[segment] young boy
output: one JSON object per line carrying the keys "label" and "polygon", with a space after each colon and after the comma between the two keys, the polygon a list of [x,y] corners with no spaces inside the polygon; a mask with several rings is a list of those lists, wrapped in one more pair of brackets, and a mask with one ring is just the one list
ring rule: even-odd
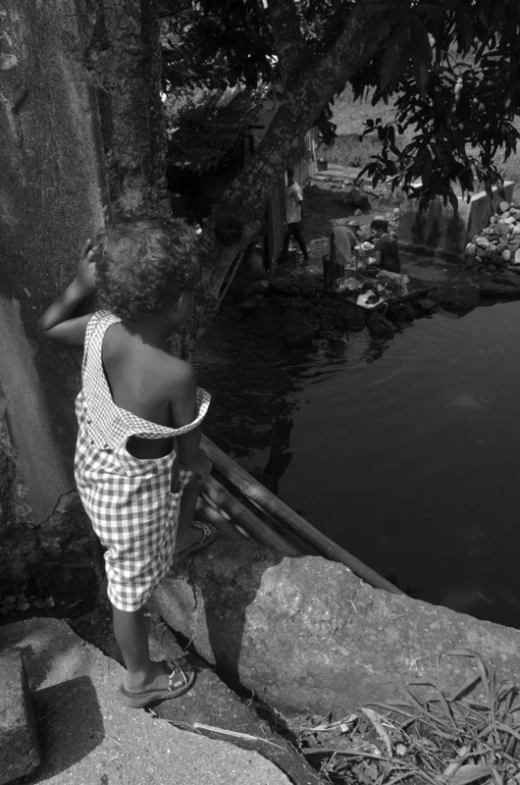
{"label": "young boy", "polygon": [[[201,424],[209,405],[210,395],[198,387],[192,366],[170,354],[168,342],[172,332],[184,325],[192,313],[198,268],[194,252],[195,234],[179,221],[141,218],[115,223],[98,236],[95,248],[89,240],[81,252],[75,279],[41,317],[39,328],[45,337],[70,345],[83,345],[82,388],[75,402],[79,428],[75,460],[75,477],[82,502],[104,547],[109,597],[113,611],[114,631],[128,671],[118,696],[127,706],[142,707],[159,700],[176,697],[190,688],[195,678],[192,669],[175,661],[171,667],[151,661],[142,607],[173,562],[211,543],[217,534],[212,526],[192,523],[201,475],[206,478],[209,464],[199,449]],[[109,309],[75,317],[77,306],[97,288],[102,300]]]}
{"label": "young boy", "polygon": [[371,228],[376,238],[375,246],[376,258],[376,262],[381,270],[386,270],[393,273],[400,273],[400,259],[396,241],[388,235],[388,222],[382,219],[374,219],[371,223]]}

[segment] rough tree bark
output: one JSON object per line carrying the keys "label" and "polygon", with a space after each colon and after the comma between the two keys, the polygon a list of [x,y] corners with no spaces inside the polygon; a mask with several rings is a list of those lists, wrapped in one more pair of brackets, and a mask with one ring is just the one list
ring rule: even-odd
{"label": "rough tree bark", "polygon": [[[382,31],[380,36],[368,35],[377,25],[378,17],[364,15],[362,9],[357,13],[352,13],[335,42],[323,57],[304,60],[299,57],[301,50],[281,43],[283,34],[289,34],[295,24],[290,5],[276,1],[270,4],[279,31],[277,43],[281,45],[281,52],[291,59],[293,66],[287,77],[287,89],[277,112],[250,164],[238,174],[216,206],[205,227],[201,241],[200,256],[202,272],[196,330],[200,337],[218,308],[221,288],[227,274],[240,253],[260,232],[262,208],[268,199],[274,181],[283,172],[300,135],[310,129],[322,109],[373,56],[386,34]],[[232,237],[234,230],[237,236],[227,243],[222,241],[222,234]]]}
{"label": "rough tree bark", "polygon": [[166,138],[160,94],[161,84],[161,54],[157,0],[91,0],[85,32],[90,38],[84,54],[84,62],[90,73],[97,100],[99,120],[100,146],[106,183],[107,212],[109,216],[147,212],[169,215],[166,175]]}

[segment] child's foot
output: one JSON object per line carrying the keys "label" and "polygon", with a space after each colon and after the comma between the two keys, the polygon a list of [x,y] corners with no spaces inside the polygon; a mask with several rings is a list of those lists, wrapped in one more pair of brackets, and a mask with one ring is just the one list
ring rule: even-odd
{"label": "child's foot", "polygon": [[170,663],[163,662],[157,663],[152,663],[153,668],[145,679],[132,677],[128,674],[125,683],[120,686],[118,696],[119,700],[125,705],[134,708],[143,708],[155,702],[176,698],[189,690],[195,681],[195,674],[191,667],[183,662],[182,667],[179,660],[174,660]]}
{"label": "child's foot", "polygon": [[177,561],[186,557],[191,554],[208,546],[216,539],[218,533],[215,527],[210,524],[197,521],[194,521],[182,539],[177,542],[177,546],[174,553],[174,560]]}

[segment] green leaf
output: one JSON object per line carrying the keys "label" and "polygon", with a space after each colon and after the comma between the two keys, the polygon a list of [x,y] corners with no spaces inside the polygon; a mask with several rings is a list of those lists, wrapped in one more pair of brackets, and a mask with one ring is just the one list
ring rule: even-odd
{"label": "green leaf", "polygon": [[456,32],[459,44],[466,55],[471,47],[474,35],[474,22],[473,15],[467,5],[461,2],[455,9],[455,24]]}
{"label": "green leaf", "polygon": [[368,44],[377,43],[387,38],[395,25],[399,17],[396,13],[392,13],[392,14],[383,19],[383,20],[367,33],[366,40]]}
{"label": "green leaf", "polygon": [[[467,785],[483,778],[483,777],[492,775],[492,771],[490,767],[486,765],[476,764],[468,764],[463,766],[451,777],[449,777],[449,781],[450,785]],[[451,200],[451,196],[454,194],[450,194],[450,202]]]}
{"label": "green leaf", "polygon": [[419,94],[423,97],[427,96],[428,81],[429,63],[423,59],[414,57],[413,60],[414,74],[417,87]]}
{"label": "green leaf", "polygon": [[427,31],[422,22],[417,16],[411,16],[411,34],[410,43],[408,48],[413,62],[415,80],[419,94],[423,97],[427,96],[428,77],[432,56],[431,47]]}
{"label": "green leaf", "polygon": [[396,4],[395,0],[364,0],[364,2],[359,4],[359,12],[364,16],[371,16],[390,12],[396,10]]}
{"label": "green leaf", "polygon": [[[452,190],[449,191],[448,197],[451,205],[456,216],[459,209],[459,204],[458,199]],[[471,782],[475,780],[471,779],[469,780],[464,780],[464,782]],[[461,781],[458,785],[464,785]],[[454,782],[456,778],[452,781]],[[479,775],[482,776],[484,775]]]}
{"label": "green leaf", "polygon": [[382,94],[385,92],[393,79],[406,47],[408,43],[410,32],[408,27],[401,22],[395,29],[390,38],[387,45],[381,69],[380,86]]}

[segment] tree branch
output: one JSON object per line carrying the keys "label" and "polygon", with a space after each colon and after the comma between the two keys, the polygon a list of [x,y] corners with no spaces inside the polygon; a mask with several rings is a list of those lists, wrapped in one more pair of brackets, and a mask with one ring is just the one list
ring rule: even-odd
{"label": "tree branch", "polygon": [[[283,171],[302,134],[312,127],[321,110],[374,55],[387,34],[382,31],[378,38],[372,32],[381,18],[374,15],[352,14],[346,22],[345,27],[327,53],[300,70],[286,92],[278,110],[249,165],[241,171],[218,202],[204,229],[199,255],[202,277],[198,300],[197,321],[197,333],[201,333],[218,308],[221,287],[241,248],[245,247],[261,229],[263,208],[269,197],[276,181]],[[230,247],[223,247],[217,243],[214,230],[217,223],[231,217],[242,224],[242,237]]]}

